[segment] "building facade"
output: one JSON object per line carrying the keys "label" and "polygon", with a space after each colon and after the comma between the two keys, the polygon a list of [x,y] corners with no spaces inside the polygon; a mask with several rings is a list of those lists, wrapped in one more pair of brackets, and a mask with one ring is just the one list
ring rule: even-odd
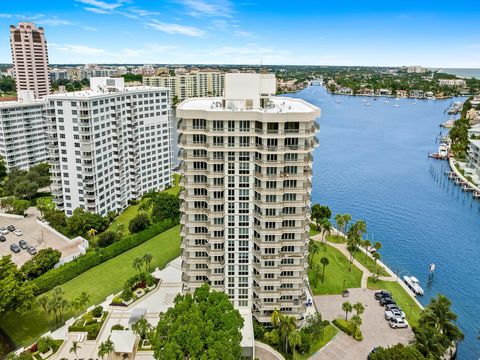
{"label": "building facade", "polygon": [[33,23],[27,22],[20,22],[18,26],[10,25],[10,41],[18,96],[22,99],[22,93],[32,91],[36,100],[50,94],[50,86],[47,43],[45,37],[44,30],[41,26],[37,29]]}
{"label": "building facade", "polygon": [[315,135],[318,129],[315,119],[320,115],[320,109],[302,100],[274,96],[276,90],[275,77],[270,74],[225,74],[225,96],[221,98],[202,98],[185,100],[177,108],[177,116],[181,119],[178,125],[182,181],[184,189],[181,193],[182,278],[185,292],[191,292],[207,281],[213,289],[226,292],[236,307],[250,309],[258,322],[269,323],[274,308],[300,319],[304,311],[303,302],[306,298],[310,202],[313,149],[319,143]]}
{"label": "building facade", "polygon": [[44,100],[35,100],[31,101],[14,101],[0,102],[0,154],[5,161],[8,172],[15,168],[26,170],[30,167],[38,164],[47,160],[46,137],[45,131],[46,127],[43,117],[44,104]]}
{"label": "building facade", "polygon": [[123,78],[91,78],[91,90],[51,95],[47,99],[46,118],[47,122],[54,202],[69,215],[78,207],[104,215],[109,211],[120,211],[127,207],[129,200],[136,199],[150,190],[162,189],[171,184],[172,142],[172,131],[171,108],[168,89],[147,87],[124,87]]}
{"label": "building facade", "polygon": [[186,72],[180,71],[175,74],[175,76],[166,75],[146,77],[143,78],[143,84],[149,86],[155,86],[168,87],[170,90],[172,98],[177,97],[179,102],[187,99],[197,97],[222,96],[223,94],[225,78],[225,74],[221,72],[210,70],[193,70],[195,71]]}

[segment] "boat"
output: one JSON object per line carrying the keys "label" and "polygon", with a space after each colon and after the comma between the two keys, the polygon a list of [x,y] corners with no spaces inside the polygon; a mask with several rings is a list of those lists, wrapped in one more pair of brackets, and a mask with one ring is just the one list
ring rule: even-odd
{"label": "boat", "polygon": [[400,107],[400,105],[399,104],[395,104],[394,107]]}
{"label": "boat", "polygon": [[341,101],[339,100],[334,101],[337,103],[341,103]]}
{"label": "boat", "polygon": [[387,100],[385,101],[383,102],[387,104],[390,102]]}
{"label": "boat", "polygon": [[365,106],[371,106],[371,104],[367,102],[366,104],[365,102]]}
{"label": "boat", "polygon": [[473,197],[477,199],[480,198],[480,192],[476,191],[473,192]]}
{"label": "boat", "polygon": [[405,283],[414,293],[414,294],[422,296],[424,293],[424,291],[419,284],[419,280],[413,276],[404,276],[403,279]]}
{"label": "boat", "polygon": [[468,184],[464,184],[462,188],[462,191],[467,192],[474,190],[471,188],[470,187]]}
{"label": "boat", "polygon": [[438,152],[439,154],[442,158],[446,158],[448,157],[448,153],[449,149],[448,145],[444,143],[441,143],[439,146]]}

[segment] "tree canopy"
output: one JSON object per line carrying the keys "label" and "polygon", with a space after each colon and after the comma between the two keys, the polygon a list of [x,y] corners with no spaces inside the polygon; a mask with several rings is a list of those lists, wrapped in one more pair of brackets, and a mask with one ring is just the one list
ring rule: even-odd
{"label": "tree canopy", "polygon": [[418,360],[425,359],[421,353],[412,346],[406,346],[402,344],[398,344],[387,348],[379,347],[375,349],[375,352],[370,355],[369,359],[374,360]]}
{"label": "tree canopy", "polygon": [[235,360],[241,358],[241,349],[240,342],[242,337],[240,331],[243,326],[243,320],[239,312],[235,310],[227,295],[222,292],[210,291],[209,285],[205,285],[196,289],[193,295],[189,294],[183,296],[179,295],[175,299],[175,305],[166,312],[160,315],[160,319],[152,339],[155,359],[214,359]]}

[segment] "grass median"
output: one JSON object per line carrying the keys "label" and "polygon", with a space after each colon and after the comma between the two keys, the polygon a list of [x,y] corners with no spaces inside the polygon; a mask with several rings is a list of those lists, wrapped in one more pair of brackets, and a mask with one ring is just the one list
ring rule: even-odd
{"label": "grass median", "polygon": [[[178,225],[158,235],[138,246],[85,272],[60,286],[65,293],[65,299],[71,300],[77,297],[82,291],[86,291],[90,297],[87,307],[101,302],[109,295],[121,290],[125,281],[138,271],[132,267],[132,262],[135,257],[149,253],[153,255],[151,266],[152,269],[156,267],[163,268],[169,262],[180,255],[180,226]],[[29,345],[45,332],[55,326],[52,314],[48,315],[37,305],[32,309],[21,315],[11,312],[2,318],[2,328],[17,346]],[[67,312],[63,318],[67,319],[72,316],[73,312]]]}

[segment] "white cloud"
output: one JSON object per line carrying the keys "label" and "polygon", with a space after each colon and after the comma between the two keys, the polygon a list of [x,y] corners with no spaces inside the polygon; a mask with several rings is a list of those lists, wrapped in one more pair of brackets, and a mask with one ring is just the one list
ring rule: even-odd
{"label": "white cloud", "polygon": [[234,35],[238,37],[244,37],[255,38],[258,36],[255,33],[247,31],[239,30],[238,30],[234,32]]}
{"label": "white cloud", "polygon": [[228,0],[177,0],[180,4],[184,5],[190,15],[195,16],[203,16],[226,17],[230,17],[233,12],[233,7],[232,3]]}
{"label": "white cloud", "polygon": [[89,31],[96,32],[100,30],[96,28],[91,26],[84,26],[86,25],[82,26],[83,29]]}
{"label": "white cloud", "polygon": [[116,9],[122,6],[122,4],[126,2],[125,0],[118,0],[114,2],[111,3],[103,1],[97,0],[76,0],[79,2],[92,7],[106,11],[111,11]]}
{"label": "white cloud", "polygon": [[161,13],[154,11],[150,11],[142,9],[136,8],[129,8],[129,12],[130,11],[140,16],[144,17],[149,16],[153,16],[158,15]]}
{"label": "white cloud", "polygon": [[149,23],[146,23],[146,25],[154,29],[170,34],[178,34],[195,37],[200,37],[205,35],[204,31],[198,28],[194,27],[171,23],[164,23],[157,20],[153,20]]}
{"label": "white cloud", "polygon": [[93,56],[106,55],[109,53],[104,49],[96,48],[84,45],[70,44],[60,44],[50,43],[49,46],[57,50],[72,53],[77,55],[88,56]]}
{"label": "white cloud", "polygon": [[97,8],[89,7],[85,7],[84,10],[98,14],[112,14],[112,12],[110,11],[105,10]]}
{"label": "white cloud", "polygon": [[50,26],[67,26],[74,25],[71,21],[63,19],[55,18],[46,18],[48,19],[43,19],[36,21],[40,24]]}
{"label": "white cloud", "polygon": [[10,18],[14,15],[11,14],[0,13],[0,18]]}

